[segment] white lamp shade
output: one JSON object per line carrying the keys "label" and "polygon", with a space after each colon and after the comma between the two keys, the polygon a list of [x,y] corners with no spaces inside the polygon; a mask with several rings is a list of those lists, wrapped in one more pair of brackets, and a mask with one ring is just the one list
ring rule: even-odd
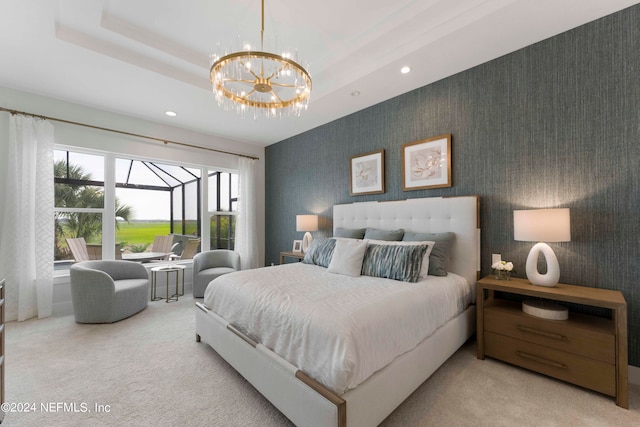
{"label": "white lamp shade", "polygon": [[296,215],[296,231],[301,232],[318,231],[318,215]]}
{"label": "white lamp shade", "polygon": [[552,242],[567,242],[571,240],[570,235],[570,208],[560,208],[558,209],[514,210],[514,240],[519,241]]}

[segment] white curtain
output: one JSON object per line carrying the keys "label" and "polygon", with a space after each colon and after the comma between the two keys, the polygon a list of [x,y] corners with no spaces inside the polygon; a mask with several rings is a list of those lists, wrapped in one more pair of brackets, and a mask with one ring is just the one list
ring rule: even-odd
{"label": "white curtain", "polygon": [[37,316],[41,318],[50,316],[52,312],[54,225],[54,214],[53,151],[54,137],[53,127],[48,121],[12,114],[10,117],[2,117],[1,142],[3,146],[0,158],[0,168],[1,176],[0,195],[2,199],[0,233],[0,277],[6,277],[6,312],[7,320],[24,320]]}
{"label": "white curtain", "polygon": [[242,269],[250,269],[259,267],[258,233],[257,227],[255,179],[255,165],[256,161],[248,158],[239,157],[238,204],[238,213],[236,225],[236,230],[235,249],[240,255]]}

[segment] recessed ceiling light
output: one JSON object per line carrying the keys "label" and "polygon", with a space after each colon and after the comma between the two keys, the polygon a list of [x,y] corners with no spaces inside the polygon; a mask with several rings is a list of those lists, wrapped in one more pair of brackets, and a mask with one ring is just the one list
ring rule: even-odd
{"label": "recessed ceiling light", "polygon": [[351,94],[351,96],[356,97],[360,95],[360,92],[356,90],[357,91],[353,91]]}
{"label": "recessed ceiling light", "polygon": [[169,116],[170,117],[176,117],[177,115],[177,113],[173,111],[165,111],[165,115]]}
{"label": "recessed ceiling light", "polygon": [[411,67],[407,66],[403,66],[405,67],[402,67],[400,71],[401,71],[402,74],[406,74],[410,72],[411,71]]}

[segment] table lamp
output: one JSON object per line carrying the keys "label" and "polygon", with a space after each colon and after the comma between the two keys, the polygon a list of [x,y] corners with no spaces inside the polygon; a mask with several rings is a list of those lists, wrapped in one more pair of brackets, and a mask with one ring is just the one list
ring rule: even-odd
{"label": "table lamp", "polygon": [[310,232],[318,230],[318,215],[296,215],[296,230],[299,232],[305,232],[302,243],[302,252],[306,252],[311,243],[313,238]]}
{"label": "table lamp", "polygon": [[[532,248],[527,258],[526,265],[526,274],[529,281],[535,285],[553,287],[558,283],[560,276],[560,270],[557,258],[551,247],[543,242],[570,242],[570,208],[558,208],[556,209],[514,210],[514,241],[538,241]],[[540,253],[544,256],[547,266],[547,274],[540,274],[538,270],[538,260]]]}

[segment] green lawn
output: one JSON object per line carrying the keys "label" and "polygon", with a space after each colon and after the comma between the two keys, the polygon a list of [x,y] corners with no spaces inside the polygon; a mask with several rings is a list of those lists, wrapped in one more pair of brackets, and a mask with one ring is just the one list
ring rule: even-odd
{"label": "green lawn", "polygon": [[[156,236],[170,234],[170,221],[134,221],[130,222],[119,222],[116,231],[116,243],[120,243],[123,246],[135,246],[147,244],[151,244]],[[186,226],[186,234],[192,235],[196,235],[197,227],[197,221],[192,220],[188,220]],[[99,244],[101,241],[101,235],[95,235],[87,239],[87,244]],[[174,221],[174,232],[181,235],[182,225],[181,221]],[[223,229],[220,235],[227,236],[228,223],[223,221]],[[62,225],[64,236],[73,235],[67,229],[65,225]],[[61,246],[66,248],[66,244],[60,243]]]}
{"label": "green lawn", "polygon": [[151,244],[157,235],[166,235],[170,233],[170,221],[158,221],[156,222],[143,222],[119,223],[116,232],[116,242],[121,243],[126,243],[126,245],[132,245]]}

